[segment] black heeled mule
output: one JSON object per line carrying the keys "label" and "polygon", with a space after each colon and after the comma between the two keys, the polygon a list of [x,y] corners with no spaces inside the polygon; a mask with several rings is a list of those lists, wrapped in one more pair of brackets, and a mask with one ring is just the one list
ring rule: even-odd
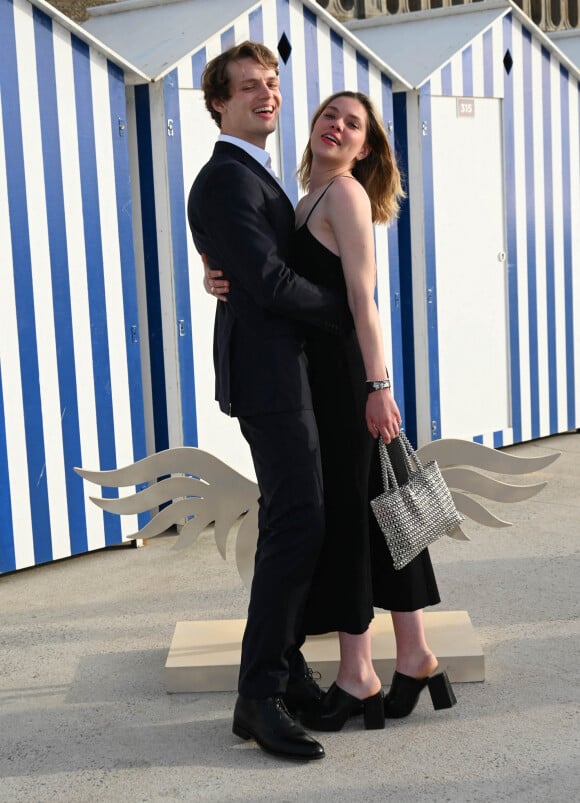
{"label": "black heeled mule", "polygon": [[385,724],[384,697],[382,690],[363,700],[351,695],[333,683],[325,695],[316,712],[304,712],[300,718],[303,725],[314,730],[323,731],[337,731],[341,729],[349,717],[362,712],[366,729],[383,729]]}
{"label": "black heeled mule", "polygon": [[395,671],[393,677],[391,687],[384,700],[384,710],[386,718],[402,718],[408,716],[415,708],[422,690],[427,686],[429,690],[434,709],[438,710],[453,707],[457,701],[446,672],[441,672],[435,675],[421,679],[416,679]]}

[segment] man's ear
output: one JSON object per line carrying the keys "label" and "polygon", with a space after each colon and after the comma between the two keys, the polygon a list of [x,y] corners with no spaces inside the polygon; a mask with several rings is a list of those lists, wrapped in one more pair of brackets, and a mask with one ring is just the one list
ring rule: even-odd
{"label": "man's ear", "polygon": [[223,100],[219,99],[214,99],[211,101],[211,105],[214,110],[215,111],[221,114],[223,111],[225,107],[225,103]]}

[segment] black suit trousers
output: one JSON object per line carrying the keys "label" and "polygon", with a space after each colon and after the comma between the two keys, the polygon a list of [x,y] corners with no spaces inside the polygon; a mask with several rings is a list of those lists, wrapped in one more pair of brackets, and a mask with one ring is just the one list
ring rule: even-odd
{"label": "black suit trousers", "polygon": [[245,697],[261,699],[284,692],[293,666],[300,666],[301,658],[298,651],[304,640],[303,615],[316,564],[324,538],[324,514],[322,476],[317,426],[312,410],[272,413],[239,418],[241,430],[250,447],[260,490],[259,531],[247,621],[243,639],[238,691]]}

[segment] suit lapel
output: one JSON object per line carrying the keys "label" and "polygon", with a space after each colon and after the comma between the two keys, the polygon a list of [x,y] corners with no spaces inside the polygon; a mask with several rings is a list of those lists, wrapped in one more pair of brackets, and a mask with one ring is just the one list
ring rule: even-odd
{"label": "suit lapel", "polygon": [[264,167],[260,163],[241,148],[228,142],[217,141],[214,150],[214,155],[222,154],[230,156],[245,165],[256,174],[259,178],[267,183],[278,192],[279,195],[285,199],[294,215],[294,208],[292,203],[276,178]]}

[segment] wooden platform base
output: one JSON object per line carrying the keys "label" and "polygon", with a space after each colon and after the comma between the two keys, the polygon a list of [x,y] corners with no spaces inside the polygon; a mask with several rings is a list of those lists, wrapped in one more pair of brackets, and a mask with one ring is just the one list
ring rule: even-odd
{"label": "wooden platform base", "polygon": [[[237,620],[185,621],[177,623],[165,667],[165,688],[169,693],[186,692],[235,691],[237,687],[241,640],[245,623],[244,619]],[[440,668],[446,670],[452,682],[484,681],[484,658],[480,644],[468,614],[464,611],[425,613],[425,626],[428,643],[439,659]],[[321,674],[320,685],[324,688],[329,686],[336,677],[339,657],[339,647],[336,633],[307,638],[303,652],[310,667]],[[388,685],[395,667],[395,643],[390,614],[378,614],[372,622],[372,653],[377,673]]]}

